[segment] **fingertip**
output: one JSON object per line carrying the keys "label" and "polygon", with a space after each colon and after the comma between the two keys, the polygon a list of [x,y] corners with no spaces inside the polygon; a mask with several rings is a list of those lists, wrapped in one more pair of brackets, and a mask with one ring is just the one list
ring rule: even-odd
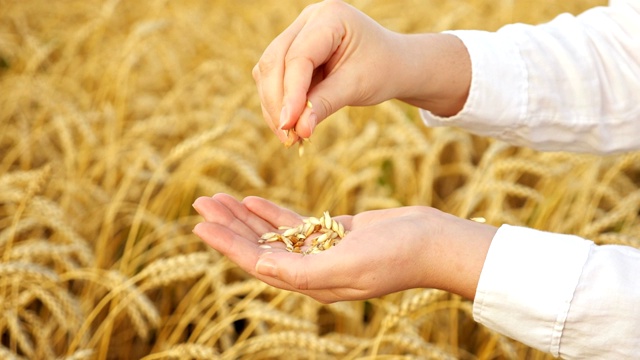
{"label": "fingertip", "polygon": [[202,239],[203,237],[203,223],[197,223],[192,230],[192,234],[193,233]]}
{"label": "fingertip", "polygon": [[194,204],[197,203],[205,201],[208,201],[206,200],[213,198],[209,196],[199,196],[195,199],[197,200],[194,200]]}
{"label": "fingertip", "polygon": [[296,131],[300,137],[309,139],[313,133],[318,122],[318,117],[314,109],[308,105],[306,106],[298,122],[296,127]]}
{"label": "fingertip", "polygon": [[260,197],[256,196],[245,196],[247,197],[243,198],[242,203],[249,207],[254,204],[265,200]]}
{"label": "fingertip", "polygon": [[217,193],[211,197],[211,199],[219,201],[223,201],[228,200],[236,201],[236,199],[232,196],[228,194],[224,193]]}
{"label": "fingertip", "polygon": [[279,125],[278,129],[281,130],[286,130],[290,129],[292,124],[289,124],[290,120],[290,113],[289,108],[285,103],[282,107],[279,119]]}
{"label": "fingertip", "polygon": [[304,121],[299,122],[297,130],[298,134],[305,139],[309,139],[315,130],[318,123],[318,118],[316,114],[312,112],[306,116]]}
{"label": "fingertip", "polygon": [[286,130],[291,127],[289,123],[291,120],[291,111],[292,109],[290,95],[287,90],[285,85],[283,84],[284,87],[281,102],[281,107],[278,121],[278,130]]}
{"label": "fingertip", "polygon": [[242,200],[242,204],[250,211],[255,213],[264,218],[265,214],[273,214],[278,207],[276,204],[266,199],[256,196],[247,196]]}
{"label": "fingertip", "polygon": [[318,118],[314,111],[309,116],[308,120],[307,122],[311,133],[313,133],[318,122]]}
{"label": "fingertip", "polygon": [[310,130],[310,135],[312,134],[316,126],[318,121],[318,117],[314,109],[313,108],[313,103],[309,100],[307,100],[307,102],[306,106],[309,110],[310,111],[309,115],[307,119],[307,123]]}
{"label": "fingertip", "polygon": [[305,110],[304,103],[306,100],[306,96],[304,93],[298,94],[294,94],[288,93],[283,99],[281,111],[279,121],[279,130],[289,130],[295,128],[299,122],[304,110]]}
{"label": "fingertip", "polygon": [[228,233],[226,229],[214,223],[203,221],[204,222],[197,223],[191,231],[196,235],[205,243],[209,246],[224,253],[225,253],[226,246],[223,245],[228,245],[231,234],[232,233]]}
{"label": "fingertip", "polygon": [[204,205],[207,201],[211,201],[212,198],[210,197],[204,196],[200,196],[193,202],[192,207],[200,214],[202,214],[202,210]]}

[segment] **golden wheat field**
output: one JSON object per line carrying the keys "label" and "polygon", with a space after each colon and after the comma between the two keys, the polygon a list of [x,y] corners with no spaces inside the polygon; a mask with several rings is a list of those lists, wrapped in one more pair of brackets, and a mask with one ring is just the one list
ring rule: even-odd
{"label": "golden wheat field", "polygon": [[[336,215],[406,205],[430,205],[462,217],[483,216],[492,224],[507,223],[584,236],[600,243],[640,246],[640,153],[606,156],[542,153],[471,135],[455,128],[424,128],[415,109],[393,100],[370,108],[343,108],[320,126],[301,158],[295,149],[285,149],[264,123],[251,71],[266,45],[291,22],[309,1],[169,0],[0,0],[0,335],[0,359],[411,359],[542,359],[551,358],[472,322],[471,302],[437,290],[410,290],[371,300],[324,305],[302,295],[275,289],[255,280],[199,240],[191,231],[200,218],[190,205],[199,196],[223,192],[239,197],[260,195],[306,215],[320,216],[325,209]],[[431,0],[355,1],[350,2],[393,31],[415,32],[470,28],[493,30],[509,22],[541,23],[564,11],[575,13],[605,1]]]}

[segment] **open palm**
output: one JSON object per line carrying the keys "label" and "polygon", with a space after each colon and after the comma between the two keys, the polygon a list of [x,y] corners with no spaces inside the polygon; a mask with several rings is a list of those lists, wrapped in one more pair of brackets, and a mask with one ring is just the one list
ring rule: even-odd
{"label": "open palm", "polygon": [[303,216],[259,197],[249,197],[239,201],[226,194],[218,194],[212,197],[202,197],[195,200],[194,207],[206,220],[194,227],[194,232],[213,248],[219,251],[247,272],[268,284],[283,289],[300,292],[326,303],[344,300],[366,299],[410,288],[439,286],[447,289],[447,284],[439,284],[437,266],[442,250],[433,240],[455,239],[448,229],[453,226],[457,235],[461,234],[462,225],[471,223],[428,207],[407,207],[385,210],[368,211],[354,216],[338,216],[333,218],[342,223],[350,233],[336,246],[318,254],[305,255],[288,252],[282,243],[259,244],[258,240],[263,233],[277,231],[278,226],[297,226],[302,222]]}

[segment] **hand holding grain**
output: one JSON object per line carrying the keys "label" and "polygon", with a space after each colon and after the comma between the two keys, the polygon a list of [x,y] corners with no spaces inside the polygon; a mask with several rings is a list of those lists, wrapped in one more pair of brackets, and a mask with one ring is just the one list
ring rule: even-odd
{"label": "hand holding grain", "polygon": [[471,75],[471,66],[466,48],[456,36],[444,34],[400,34],[384,28],[362,12],[341,1],[327,0],[307,7],[292,24],[276,37],[266,49],[252,72],[256,83],[265,120],[282,142],[290,144],[299,140],[297,136],[309,138],[317,124],[342,107],[374,105],[395,98],[444,116],[455,115],[466,102]]}
{"label": "hand holding grain", "polygon": [[246,271],[266,283],[279,288],[303,293],[325,303],[347,300],[367,299],[411,288],[439,288],[473,298],[482,266],[495,228],[455,217],[428,207],[407,207],[385,210],[369,211],[353,216],[335,216],[348,233],[336,246],[316,254],[306,255],[287,251],[285,244],[278,242],[266,244],[260,240],[263,234],[278,231],[279,225],[293,227],[303,223],[304,217],[261,198],[249,197],[240,202],[227,194],[218,194],[212,197],[197,198],[194,207],[206,220],[194,227],[194,232],[213,248],[219,251]]}
{"label": "hand holding grain", "polygon": [[[294,22],[267,47],[253,71],[261,100],[265,119],[274,131],[284,141],[282,130],[294,129],[301,137],[308,138],[317,124],[333,112],[347,105],[370,105],[392,98],[388,74],[395,67],[391,65],[395,47],[394,35],[361,12],[341,1],[325,1],[307,7]],[[305,107],[308,99],[314,107]]]}

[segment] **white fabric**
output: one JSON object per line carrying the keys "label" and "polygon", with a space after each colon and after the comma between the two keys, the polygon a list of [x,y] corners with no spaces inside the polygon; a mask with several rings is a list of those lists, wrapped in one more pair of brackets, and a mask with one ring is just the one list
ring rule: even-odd
{"label": "white fabric", "polygon": [[550,233],[526,228],[502,225],[493,240],[478,285],[473,310],[475,320],[492,329],[542,351],[568,359],[640,359],[640,250],[628,247],[611,245],[599,246],[576,236]]}
{"label": "white fabric", "polygon": [[543,150],[554,150],[605,153],[638,149],[640,129],[640,26],[640,1],[627,2],[619,1],[608,7],[593,8],[577,17],[566,14],[560,16],[549,23],[536,26],[516,24],[506,26],[494,33],[481,31],[453,31],[466,45],[472,60],[472,81],[468,100],[461,112],[454,117],[442,118],[422,110],[423,120],[430,126],[459,126],[477,134],[499,138],[514,144],[527,146]]}
{"label": "white fabric", "polygon": [[[458,126],[476,134],[498,138],[516,144],[544,150],[607,153],[640,149],[640,1],[612,1],[608,7],[594,8],[578,16],[562,15],[548,23],[536,26],[517,24],[506,26],[494,33],[478,31],[451,31],[467,46],[472,62],[472,80],[468,100],[459,114],[444,119],[421,109],[422,117],[428,126]],[[575,236],[549,233],[526,228],[503,225],[494,237],[480,277],[474,305],[474,317],[478,322],[540,350],[568,359],[640,359],[640,250],[622,246],[596,246],[592,242]]]}

